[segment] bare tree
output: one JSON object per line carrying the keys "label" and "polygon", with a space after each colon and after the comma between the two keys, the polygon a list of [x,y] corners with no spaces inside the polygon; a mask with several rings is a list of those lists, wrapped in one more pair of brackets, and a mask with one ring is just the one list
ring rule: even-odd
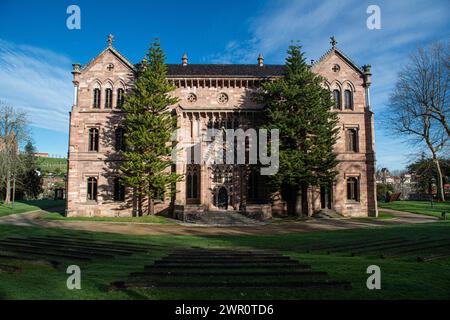
{"label": "bare tree", "polygon": [[448,150],[447,145],[449,138],[449,130],[447,119],[449,114],[448,97],[448,75],[449,61],[448,44],[437,43],[427,48],[420,48],[413,54],[398,76],[397,84],[390,98],[390,106],[388,118],[394,133],[407,137],[415,146],[422,147],[430,152],[438,173],[438,196],[440,200],[444,200],[443,177],[438,155],[445,150]]}
{"label": "bare tree", "polygon": [[21,169],[21,158],[19,152],[19,146],[24,142],[29,140],[28,121],[26,112],[17,111],[11,106],[0,101],[0,183],[5,187],[5,196],[4,203],[9,204],[11,200],[11,187],[12,179],[18,175]]}

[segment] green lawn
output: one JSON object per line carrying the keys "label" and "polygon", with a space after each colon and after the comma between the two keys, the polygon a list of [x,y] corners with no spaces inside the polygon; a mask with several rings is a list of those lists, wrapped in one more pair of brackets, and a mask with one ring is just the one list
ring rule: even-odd
{"label": "green lawn", "polygon": [[2,203],[0,203],[0,216],[10,215],[11,214],[28,212],[37,210],[42,209],[54,208],[59,207],[65,207],[65,200],[31,200],[29,201],[18,201],[14,203],[14,208],[12,208],[12,205],[5,205]]}
{"label": "green lawn", "polygon": [[42,157],[38,157],[37,160],[37,164],[43,174],[54,173],[63,174],[67,173],[67,159],[59,158]]}
{"label": "green lawn", "polygon": [[175,221],[162,216],[154,216],[128,217],[66,217],[59,213],[55,212],[50,212],[40,217],[43,219],[53,220],[74,221],[88,221],[111,222],[122,222],[145,223],[168,224],[175,224]]}
{"label": "green lawn", "polygon": [[[118,257],[111,259],[98,259],[88,263],[66,261],[66,265],[77,264],[81,267],[82,290],[67,290],[66,285],[67,275],[65,265],[56,268],[36,262],[30,263],[0,259],[0,264],[14,264],[23,268],[21,272],[12,273],[0,272],[0,298],[5,299],[446,299],[450,299],[450,257],[428,262],[417,262],[414,255],[398,258],[382,259],[376,256],[362,256],[352,257],[347,253],[329,255],[321,252],[306,253],[306,249],[322,245],[343,245],[356,241],[361,243],[376,239],[383,240],[395,237],[400,237],[410,240],[419,240],[426,236],[432,239],[450,239],[450,223],[446,222],[386,227],[380,228],[308,233],[257,236],[176,236],[172,235],[156,236],[130,236],[118,234],[97,233],[47,228],[45,229],[0,225],[0,239],[7,237],[24,237],[50,235],[67,235],[95,240],[110,240],[161,246],[147,253],[141,253],[126,257]],[[108,291],[109,284],[114,281],[125,280],[130,272],[142,271],[144,266],[150,264],[175,249],[185,249],[193,246],[208,248],[225,248],[268,249],[278,251],[302,262],[311,264],[313,271],[327,271],[332,279],[352,281],[352,290],[332,289],[323,290],[277,289],[264,288],[258,289],[130,289],[123,291]],[[382,290],[367,290],[366,285],[367,276],[366,270],[369,265],[378,265],[381,269]]]}
{"label": "green lawn", "polygon": [[378,205],[380,208],[386,208],[396,210],[409,212],[439,217],[441,217],[442,212],[445,211],[450,214],[450,202],[446,201],[447,202],[434,202],[433,207],[429,201],[397,201],[393,202],[386,203],[382,202],[379,202]]}
{"label": "green lawn", "polygon": [[378,217],[359,217],[354,219],[373,220],[379,220],[392,219],[396,217],[394,215],[387,212],[385,212],[381,210],[379,210],[378,215]]}

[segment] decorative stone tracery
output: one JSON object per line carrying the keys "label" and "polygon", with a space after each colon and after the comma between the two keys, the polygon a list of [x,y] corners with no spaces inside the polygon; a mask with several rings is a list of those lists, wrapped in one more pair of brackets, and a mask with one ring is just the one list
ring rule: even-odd
{"label": "decorative stone tracery", "polygon": [[189,93],[186,98],[186,100],[190,103],[195,103],[197,100],[197,96],[193,93]]}
{"label": "decorative stone tracery", "polygon": [[229,99],[227,94],[223,92],[219,93],[219,94],[217,99],[219,103],[223,104],[227,103]]}

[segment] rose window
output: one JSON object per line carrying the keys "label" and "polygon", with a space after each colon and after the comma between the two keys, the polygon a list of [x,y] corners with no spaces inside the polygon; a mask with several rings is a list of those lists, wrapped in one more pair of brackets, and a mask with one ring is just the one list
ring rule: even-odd
{"label": "rose window", "polygon": [[228,102],[228,98],[227,94],[223,93],[220,93],[218,97],[218,102],[224,104]]}
{"label": "rose window", "polygon": [[189,93],[186,98],[186,100],[190,103],[195,103],[197,100],[197,96],[193,93]]}

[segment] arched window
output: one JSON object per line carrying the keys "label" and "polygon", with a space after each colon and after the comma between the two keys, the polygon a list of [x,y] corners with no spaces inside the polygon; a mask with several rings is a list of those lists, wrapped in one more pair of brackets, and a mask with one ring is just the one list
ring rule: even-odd
{"label": "arched window", "polygon": [[353,152],[358,152],[358,130],[355,128],[351,129],[347,129],[346,132],[346,151]]}
{"label": "arched window", "polygon": [[97,201],[97,178],[93,177],[89,177],[87,181],[87,200],[90,201]]}
{"label": "arched window", "polygon": [[121,181],[119,177],[115,177],[113,182],[114,200],[115,201],[121,202],[125,201],[125,187]]}
{"label": "arched window", "polygon": [[99,149],[99,130],[96,128],[90,128],[89,131],[89,136],[88,151],[98,151]]}
{"label": "arched window", "polygon": [[105,109],[109,109],[112,108],[112,89],[108,88],[105,91]]}
{"label": "arched window", "polygon": [[213,171],[213,182],[217,183],[222,182],[222,174],[220,168],[218,166],[214,166]]}
{"label": "arched window", "polygon": [[225,183],[232,183],[233,181],[233,171],[231,166],[227,166],[225,173]]}
{"label": "arched window", "polygon": [[188,172],[186,181],[187,197],[189,199],[197,199],[198,197],[198,175],[196,171],[192,171],[194,172]]}
{"label": "arched window", "polygon": [[353,110],[353,99],[352,92],[349,90],[345,90],[344,95],[344,105],[345,109]]}
{"label": "arched window", "polygon": [[98,109],[100,108],[101,94],[101,90],[99,88],[95,88],[93,91],[94,94],[93,99],[93,108],[97,108]]}
{"label": "arched window", "polygon": [[353,201],[359,201],[359,183],[357,178],[355,177],[351,177],[347,178],[347,199]]}
{"label": "arched window", "polygon": [[115,147],[116,151],[125,151],[125,129],[120,127],[115,130]]}
{"label": "arched window", "polygon": [[333,92],[333,96],[335,103],[335,109],[341,109],[341,94],[339,90],[337,89],[336,88]]}
{"label": "arched window", "polygon": [[123,106],[124,102],[124,90],[121,88],[120,87],[117,91],[117,102],[116,104],[117,108],[121,108]]}

